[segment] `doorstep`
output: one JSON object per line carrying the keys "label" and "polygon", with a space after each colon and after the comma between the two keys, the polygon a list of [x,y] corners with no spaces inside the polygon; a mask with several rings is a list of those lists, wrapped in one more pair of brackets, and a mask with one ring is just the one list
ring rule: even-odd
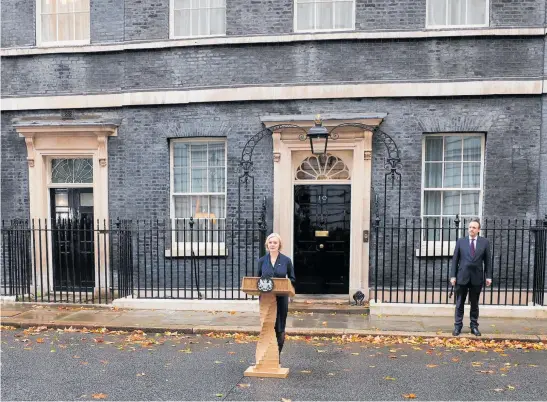
{"label": "doorstep", "polygon": [[[440,316],[453,316],[455,307],[453,304],[429,304],[379,303],[373,300],[370,303],[370,316],[425,316],[429,317]],[[542,319],[547,319],[547,306],[509,306],[487,305],[479,305],[481,317],[504,318],[519,318]],[[469,304],[465,304],[465,315],[468,316],[470,308]]]}

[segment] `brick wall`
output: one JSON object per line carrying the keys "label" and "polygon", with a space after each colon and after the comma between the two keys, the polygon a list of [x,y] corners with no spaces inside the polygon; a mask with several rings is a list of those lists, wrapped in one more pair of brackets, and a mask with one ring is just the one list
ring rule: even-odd
{"label": "brick wall", "polygon": [[94,0],[90,2],[90,18],[91,22],[90,29],[90,38],[92,43],[123,42],[125,33],[124,30],[125,5],[123,1],[117,0]]}
{"label": "brick wall", "polygon": [[127,90],[274,84],[356,82],[371,81],[471,79],[526,77],[540,77],[543,71],[542,55],[544,44],[543,37],[527,38],[456,38],[425,40],[374,41],[328,41],[272,45],[196,47],[111,53],[53,55],[2,58],[2,95],[39,95],[59,93],[78,94]]}
{"label": "brick wall", "polygon": [[284,34],[293,32],[293,0],[226,0],[226,35]]}
{"label": "brick wall", "polygon": [[1,47],[11,47],[30,46],[35,45],[36,41],[35,32],[35,25],[36,13],[35,8],[36,0],[19,0],[15,1],[3,1],[1,5]]}
{"label": "brick wall", "polygon": [[543,26],[545,19],[546,2],[543,0],[490,0],[490,25],[494,27],[505,26]]}
{"label": "brick wall", "polygon": [[[467,131],[487,133],[484,185],[484,216],[535,218],[538,213],[538,200],[542,101],[542,97],[476,97],[467,98],[328,100],[307,101],[205,104],[181,106],[140,107],[111,110],[93,110],[93,114],[105,118],[122,118],[118,136],[109,139],[109,197],[111,217],[142,218],[167,218],[169,214],[169,165],[168,138],[196,135],[226,135],[228,139],[228,209],[233,216],[237,196],[237,166],[245,143],[262,128],[258,116],[270,114],[293,114],[387,112],[388,116],[382,126],[383,130],[394,138],[401,152],[403,181],[402,214],[406,216],[420,216],[421,164],[421,139],[424,132],[442,132]],[[6,217],[28,213],[28,203],[26,151],[23,139],[19,138],[12,126],[12,119],[52,113],[20,113],[4,112],[2,116],[2,214]],[[273,164],[271,154],[272,140],[268,137],[257,145],[253,153],[256,199],[272,196]],[[373,157],[373,190],[383,199],[384,158],[386,154],[383,143],[375,137]],[[392,213],[397,205],[396,192],[389,192],[388,211]],[[243,215],[249,216],[249,205],[244,205]],[[207,130],[198,128],[207,124]]]}

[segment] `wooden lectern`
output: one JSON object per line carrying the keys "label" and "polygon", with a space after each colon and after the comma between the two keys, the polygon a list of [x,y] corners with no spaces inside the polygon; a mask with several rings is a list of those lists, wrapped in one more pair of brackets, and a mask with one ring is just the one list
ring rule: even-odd
{"label": "wooden lectern", "polygon": [[256,350],[256,365],[250,367],[244,372],[244,376],[259,377],[287,378],[289,372],[289,368],[281,368],[279,362],[279,351],[274,327],[277,314],[277,307],[276,296],[280,295],[292,297],[296,294],[293,286],[289,279],[285,278],[273,278],[274,286],[273,291],[266,293],[260,292],[257,287],[258,277],[244,277],[242,283],[242,291],[250,295],[260,295],[259,307],[260,313],[261,328]]}

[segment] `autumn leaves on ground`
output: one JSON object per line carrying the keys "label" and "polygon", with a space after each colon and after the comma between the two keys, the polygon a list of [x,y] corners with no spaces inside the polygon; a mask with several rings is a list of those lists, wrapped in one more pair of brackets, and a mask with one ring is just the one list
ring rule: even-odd
{"label": "autumn leaves on ground", "polygon": [[83,330],[68,328],[55,330],[44,327],[34,327],[23,330],[2,326],[2,400],[302,400],[398,400],[410,399],[425,400],[519,400],[547,400],[547,344],[541,342],[491,341],[481,339],[362,336],[322,337],[289,336],[281,360],[282,365],[291,369],[288,380],[263,379],[243,377],[243,372],[253,361],[257,337],[243,334],[210,333],[203,335],[187,335],[174,332],[155,333],[112,331],[105,329]]}

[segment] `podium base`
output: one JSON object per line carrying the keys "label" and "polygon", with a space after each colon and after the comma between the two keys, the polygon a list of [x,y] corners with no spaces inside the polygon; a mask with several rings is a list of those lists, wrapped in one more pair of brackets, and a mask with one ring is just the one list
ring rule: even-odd
{"label": "podium base", "polygon": [[289,368],[267,369],[263,368],[261,369],[257,369],[256,366],[251,366],[244,372],[244,376],[251,377],[256,377],[279,378],[287,378],[289,373]]}

